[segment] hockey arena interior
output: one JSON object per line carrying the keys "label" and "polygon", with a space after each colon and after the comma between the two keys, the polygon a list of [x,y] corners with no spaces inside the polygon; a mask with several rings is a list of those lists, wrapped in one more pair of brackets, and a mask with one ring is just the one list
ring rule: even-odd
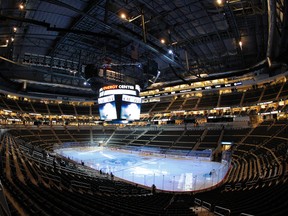
{"label": "hockey arena interior", "polygon": [[165,215],[185,216],[192,215],[249,216],[288,215],[288,113],[288,1],[281,0],[108,0],[0,0],[0,216],[119,216]]}

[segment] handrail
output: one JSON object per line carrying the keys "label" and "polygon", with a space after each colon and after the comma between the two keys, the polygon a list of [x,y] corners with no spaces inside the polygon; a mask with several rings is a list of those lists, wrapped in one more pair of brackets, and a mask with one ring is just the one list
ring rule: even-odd
{"label": "handrail", "polygon": [[250,214],[245,213],[240,213],[240,215],[238,216],[255,216]]}
{"label": "handrail", "polygon": [[213,206],[209,203],[205,201],[202,201],[202,207],[210,211],[211,211],[211,206]]}
{"label": "handrail", "polygon": [[196,198],[194,200],[194,204],[201,206],[202,202],[200,199]]}
{"label": "handrail", "polygon": [[[220,206],[215,206],[214,211],[214,212],[216,215],[225,216],[230,216],[231,212],[231,210]],[[223,214],[217,211],[218,209],[226,211],[228,214]]]}

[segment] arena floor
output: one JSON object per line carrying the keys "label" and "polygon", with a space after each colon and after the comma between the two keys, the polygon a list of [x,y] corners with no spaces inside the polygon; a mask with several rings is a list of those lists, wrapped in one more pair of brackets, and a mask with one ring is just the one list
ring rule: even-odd
{"label": "arena floor", "polygon": [[206,188],[216,184],[223,179],[228,169],[228,165],[225,163],[212,162],[206,158],[189,158],[160,155],[149,155],[141,153],[112,150],[107,148],[89,147],[79,148],[67,148],[54,150],[55,152],[80,163],[83,162],[88,166],[109,174],[112,172],[114,176],[123,179],[150,187],[153,183],[159,189],[171,191],[191,191]]}

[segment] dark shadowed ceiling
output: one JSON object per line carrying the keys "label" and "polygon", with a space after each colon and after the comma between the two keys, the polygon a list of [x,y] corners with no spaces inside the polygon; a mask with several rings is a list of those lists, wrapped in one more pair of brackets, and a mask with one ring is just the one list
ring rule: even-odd
{"label": "dark shadowed ceiling", "polygon": [[[246,1],[242,0],[219,1],[213,0],[159,0],[155,1],[141,0],[40,0],[29,0],[23,1],[9,0],[1,0],[0,31],[1,78],[3,87],[9,89],[12,85],[15,91],[39,94],[64,95],[74,95],[93,98],[99,86],[111,83],[139,83],[143,88],[153,88],[153,83],[158,83],[163,86],[171,85],[177,83],[188,83],[192,80],[200,80],[206,77],[223,76],[236,72],[247,71],[255,66],[266,62],[269,43],[269,16],[267,4],[271,1],[257,0]],[[122,13],[126,13],[126,19],[121,18]],[[285,8],[284,1],[276,1],[282,3],[281,7]],[[19,9],[20,3],[25,8]],[[162,38],[166,43],[160,42]]]}

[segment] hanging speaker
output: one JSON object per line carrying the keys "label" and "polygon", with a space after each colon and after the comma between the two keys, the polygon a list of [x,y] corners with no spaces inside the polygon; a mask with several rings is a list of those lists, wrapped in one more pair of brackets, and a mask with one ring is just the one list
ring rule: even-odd
{"label": "hanging speaker", "polygon": [[97,77],[98,75],[98,67],[94,64],[89,64],[85,67],[84,74],[85,79],[89,79],[93,77]]}

